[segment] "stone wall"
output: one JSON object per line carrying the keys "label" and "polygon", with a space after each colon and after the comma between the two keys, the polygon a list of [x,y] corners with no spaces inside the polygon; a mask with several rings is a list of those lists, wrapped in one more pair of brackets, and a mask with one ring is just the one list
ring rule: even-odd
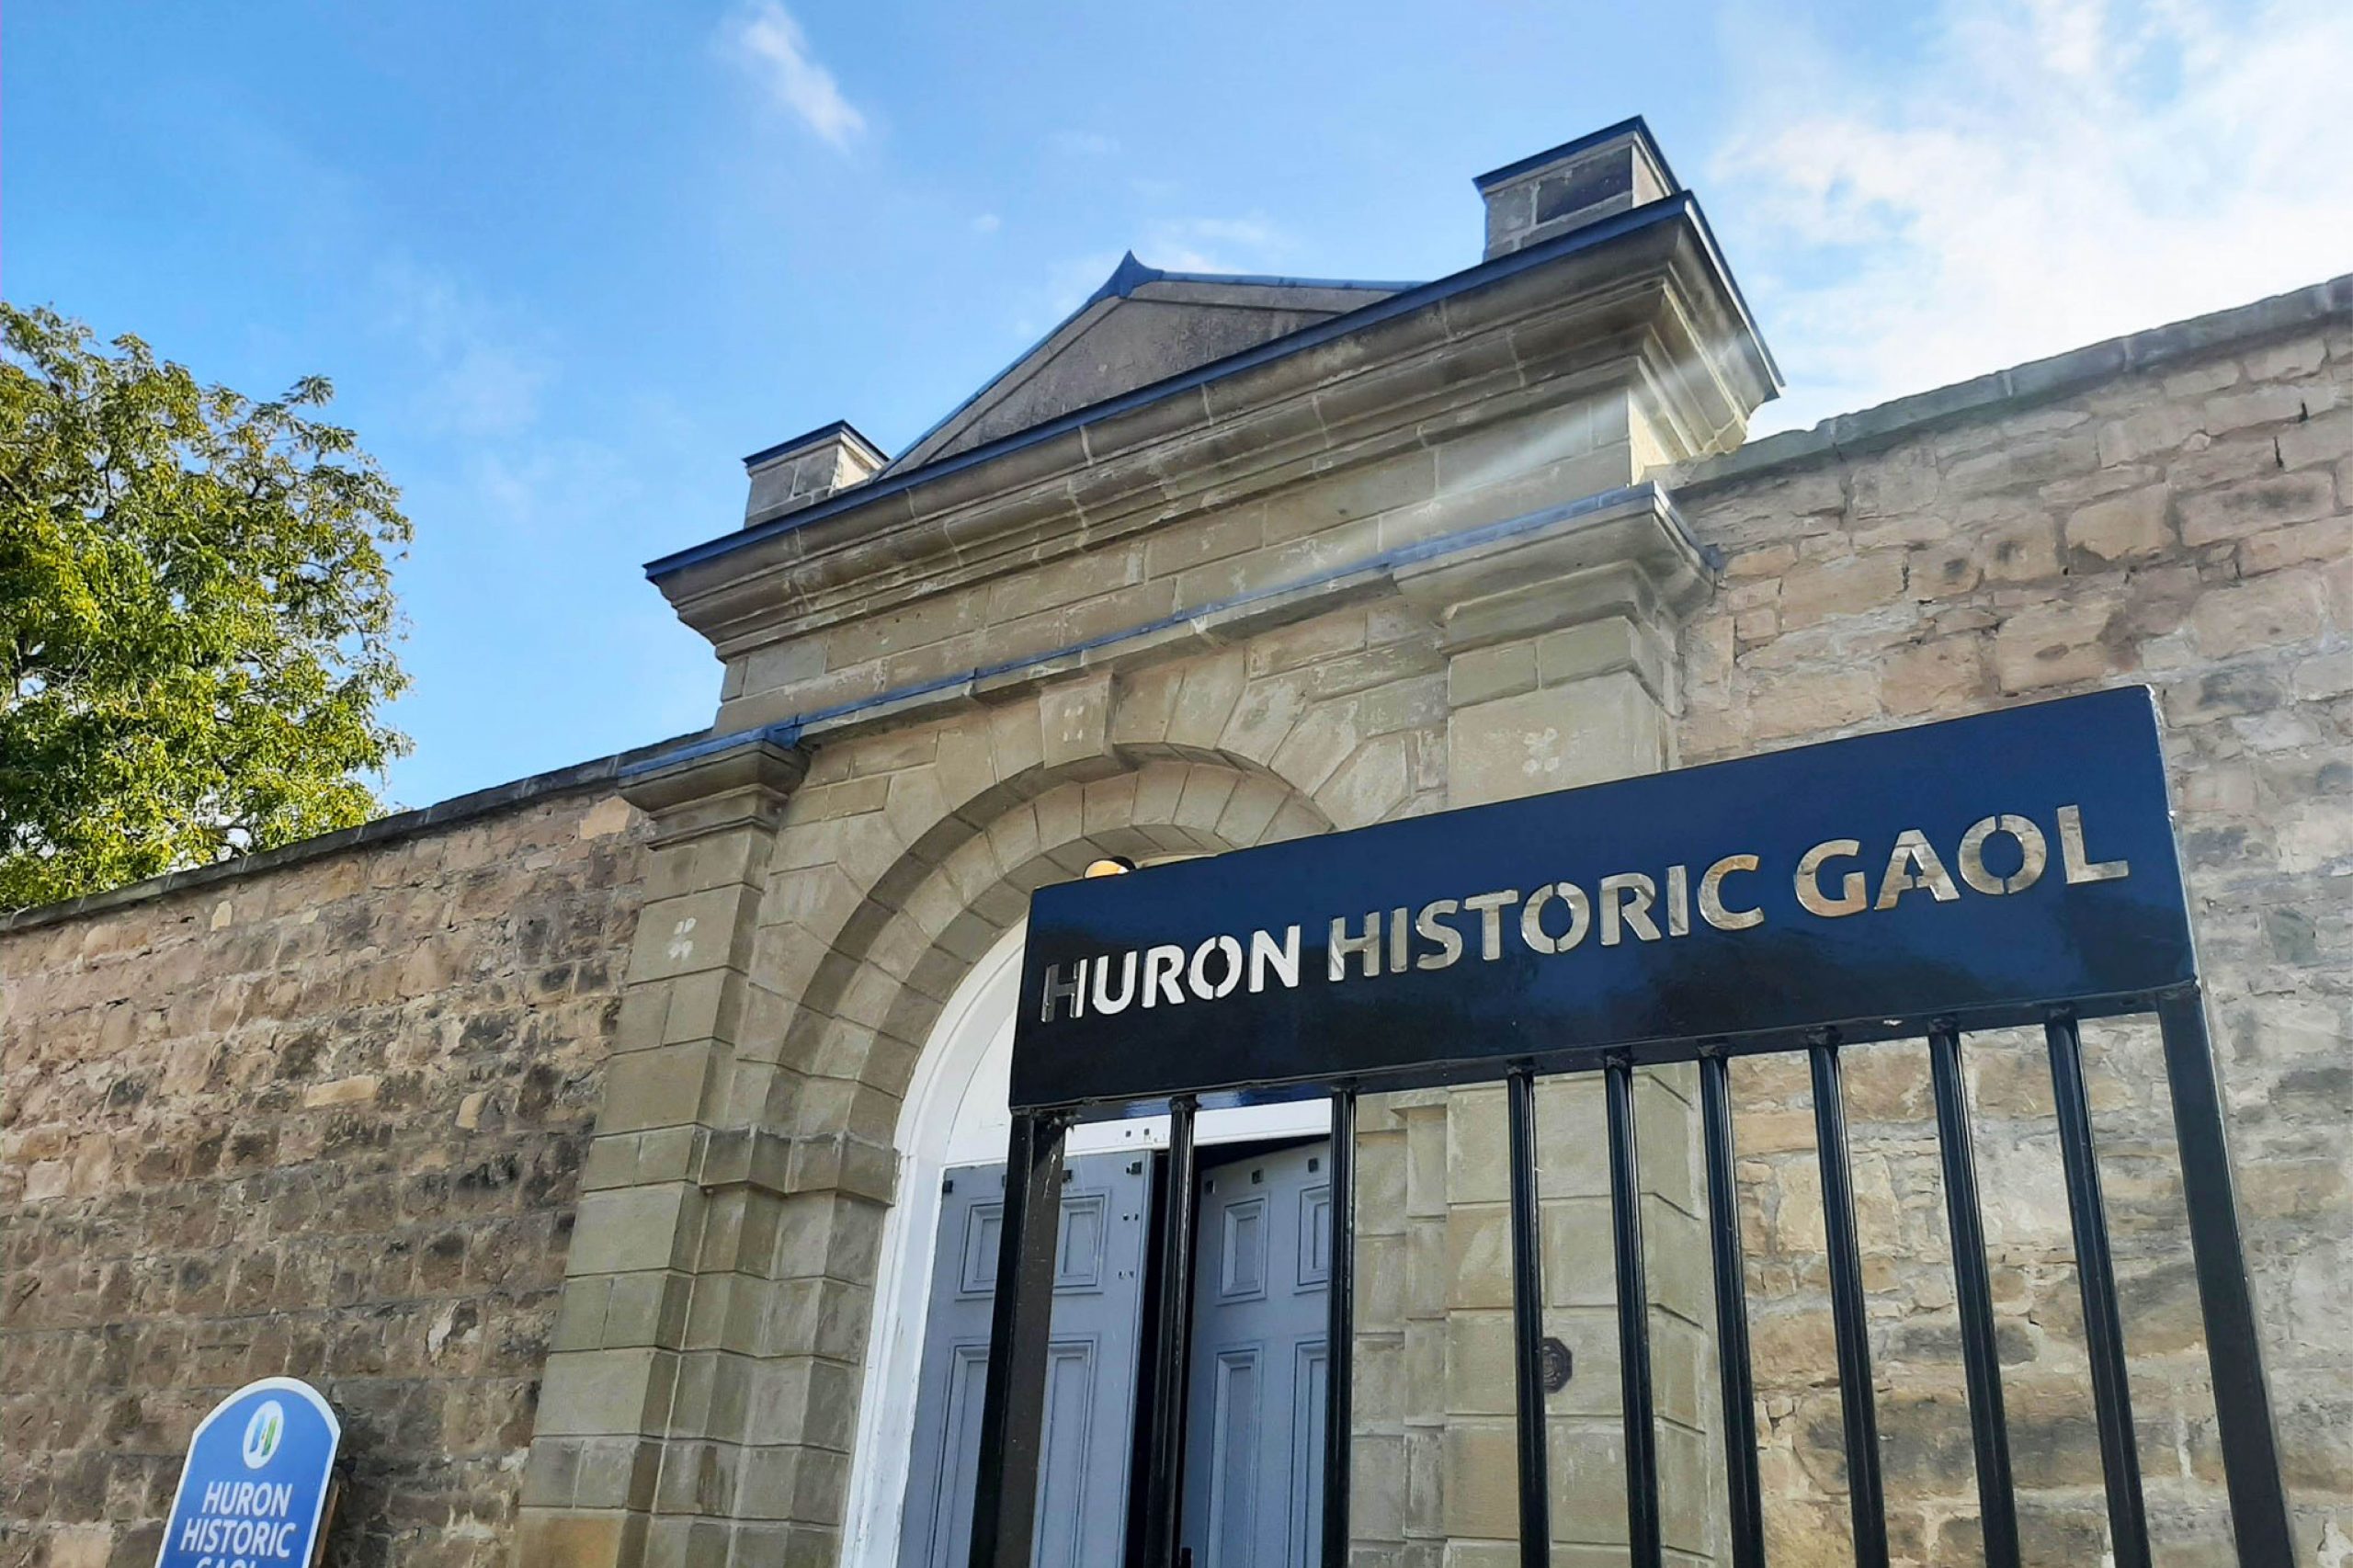
{"label": "stone wall", "polygon": [[[1818,436],[1783,437],[1688,476],[1677,492],[1698,531],[1726,552],[1726,585],[1687,630],[1682,760],[1691,763],[2134,680],[2158,688],[2293,1503],[2319,1561],[2341,1562],[2353,1540],[2353,1149],[2344,1133],[2353,1111],[2353,329],[2313,291],[2070,357],[2122,369],[2065,396],[2019,399],[2006,383],[1915,400],[1927,423],[1851,449]],[[1976,1508],[1924,1055],[1906,1047],[1856,1051],[1850,1096],[1896,1551],[1904,1562],[1973,1562]],[[1983,1041],[1972,1054],[1979,1138],[2030,1557],[2095,1562],[2104,1524],[2072,1254],[2040,1039]],[[2093,1102],[2119,1256],[2142,1458],[2162,1562],[2228,1561],[2211,1406],[2162,1068],[2148,1030],[2086,1029]],[[1802,1062],[1742,1062],[1735,1074],[1771,1525],[1781,1561],[1843,1552],[1844,1484],[1809,1092]]]}
{"label": "stone wall", "polygon": [[[2352,340],[2342,285],[1935,394],[1673,475],[1685,517],[1725,559],[1715,586],[1656,496],[1625,486],[1665,460],[1641,405],[1495,370],[1511,405],[1472,430],[1463,381],[1430,383],[1431,428],[1404,453],[1302,466],[1280,488],[1055,544],[1021,565],[953,558],[922,585],[884,560],[913,536],[885,524],[843,547],[835,619],[731,653],[719,735],[634,774],[626,806],[601,779],[21,921],[0,934],[0,1210],[6,1214],[0,1568],[146,1559],[185,1433],[219,1392],[268,1371],[314,1376],[350,1417],[354,1492],[340,1538],[346,1560],[613,1565],[838,1561],[854,1528],[852,1452],[901,1096],[944,1001],[1037,888],[1104,854],[1207,853],[2131,679],[2162,689],[2295,1502],[2323,1562],[2353,1542],[2347,1026],[2353,696]],[[1497,1094],[1484,1089],[1367,1108],[1357,1534],[1364,1561],[1481,1568],[1514,1553]],[[1905,1047],[1871,1047],[1848,1062],[1895,1548],[1905,1563],[1969,1561],[1975,1510],[1924,1071]],[[2099,1482],[2040,1042],[1985,1040],[1971,1053],[2030,1548],[2056,1560],[2097,1557]],[[1846,1510],[1807,1085],[1789,1062],[1734,1070],[1775,1560],[1838,1559]],[[2165,1106],[2144,1032],[2089,1040],[2154,1517],[2170,1561],[2221,1561],[2223,1514]],[[1612,1562],[1623,1531],[1597,1084],[1543,1086],[1548,1324],[1576,1350],[1578,1373],[1552,1408],[1559,1561]],[[1682,1511],[1703,1496],[1716,1429],[1688,1084],[1659,1074],[1639,1086],[1666,1480]],[[1719,1505],[1668,1528],[1683,1562],[1722,1555]],[[756,728],[830,703],[831,718],[774,736]]]}
{"label": "stone wall", "polygon": [[22,917],[0,934],[0,1564],[138,1568],[153,1562],[188,1433],[210,1403],[252,1378],[287,1373],[314,1381],[343,1414],[349,1484],[332,1540],[336,1563],[484,1564],[506,1561],[585,1148],[638,900],[642,824],[605,779],[446,826],[376,827],[342,850],[306,846],[246,871],[213,869],[103,898],[78,918]]}

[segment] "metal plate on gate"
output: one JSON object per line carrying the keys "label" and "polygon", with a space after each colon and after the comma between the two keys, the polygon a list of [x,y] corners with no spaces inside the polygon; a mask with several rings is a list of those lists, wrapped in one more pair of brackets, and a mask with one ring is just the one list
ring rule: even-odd
{"label": "metal plate on gate", "polygon": [[1042,888],[1034,895],[1011,1070],[1014,1108],[1145,1106],[1176,1093],[1256,1095],[1345,1081],[1370,1089],[1496,1076],[1506,1060],[1563,1071],[1615,1050],[1649,1061],[1690,1056],[1699,1041],[1764,1050],[1829,1025],[1849,1040],[1917,1033],[1938,1017],[1973,1027],[2039,1020],[2053,1001],[2093,1014],[2131,1009],[2196,976],[2152,693],[2138,686]]}

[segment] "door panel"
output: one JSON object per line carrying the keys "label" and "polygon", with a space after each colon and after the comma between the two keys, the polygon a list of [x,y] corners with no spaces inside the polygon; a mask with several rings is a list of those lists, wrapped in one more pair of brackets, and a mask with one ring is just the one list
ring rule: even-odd
{"label": "door panel", "polygon": [[[1129,1464],[1137,1384],[1142,1272],[1150,1187],[1149,1161],[1124,1153],[1071,1159],[1061,1210],[1034,1562],[1040,1568],[1083,1568],[1119,1562],[1124,1551]],[[1003,1220],[1002,1166],[951,1170],[942,1198],[932,1297],[926,1325],[907,1493],[902,1515],[899,1568],[963,1568],[968,1559],[995,1285]]]}
{"label": "door panel", "polygon": [[1182,1542],[1193,1551],[1194,1568],[1312,1568],[1320,1549],[1326,1312],[1330,1267],[1329,1143],[1321,1142],[1204,1167],[1200,1178],[1199,1233],[1203,1259],[1195,1295]]}

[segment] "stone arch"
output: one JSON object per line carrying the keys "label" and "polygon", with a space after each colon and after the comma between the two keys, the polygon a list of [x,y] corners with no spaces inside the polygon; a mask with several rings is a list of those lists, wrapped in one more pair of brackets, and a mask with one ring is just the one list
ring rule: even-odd
{"label": "stone arch", "polygon": [[780,1040],[780,1074],[765,1110],[796,1138],[832,1137],[883,1146],[923,1043],[963,974],[1026,913],[1028,895],[1039,887],[1079,875],[1096,858],[1217,853],[1331,830],[1334,825],[1311,801],[1266,771],[1224,761],[1162,757],[1108,773],[1040,767],[1001,782],[932,824],[885,870],[819,957]]}
{"label": "stone arch", "polygon": [[[1163,754],[1032,767],[976,791],[905,848],[843,931],[847,939],[820,967],[829,1015],[805,1003],[789,1030],[785,1054],[812,1067],[813,1076],[779,1085],[769,1111],[804,1146],[813,1141],[843,1148],[846,1160],[903,1176],[899,1114],[926,1041],[938,1044],[936,1024],[969,973],[1027,914],[1028,895],[1040,886],[1079,876],[1093,858],[1218,853],[1330,830],[1334,824],[1312,801],[1261,767]],[[866,1408],[895,1364],[877,1339],[892,1318],[892,1280],[926,1252],[892,1235],[907,1192],[847,1182],[832,1215],[862,1238],[854,1272],[858,1289],[842,1314],[843,1346],[857,1348],[860,1427],[842,1491],[843,1561],[868,1561],[892,1527],[876,1522],[898,1506],[906,1474],[872,1449],[890,1416]],[[809,1092],[813,1082],[847,1084],[840,1095]],[[866,1364],[880,1353],[881,1373]]]}
{"label": "stone arch", "polygon": [[[776,1010],[771,1064],[749,1063],[733,1102],[739,1112],[773,1131],[883,1148],[921,1041],[958,981],[1043,882],[1077,875],[1096,855],[1208,852],[1348,827],[1415,808],[1404,787],[1411,742],[1400,733],[1364,735],[1353,700],[1313,700],[1296,677],[1252,676],[1249,652],[1237,646],[1200,658],[1074,676],[921,731],[850,739],[821,751],[779,829],[752,976]],[[1376,770],[1400,788],[1364,790],[1358,780]]]}

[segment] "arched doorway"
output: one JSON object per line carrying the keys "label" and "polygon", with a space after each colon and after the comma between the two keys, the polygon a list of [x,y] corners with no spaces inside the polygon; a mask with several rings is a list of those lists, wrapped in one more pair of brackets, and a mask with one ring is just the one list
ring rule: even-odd
{"label": "arched doorway", "polygon": [[[1008,929],[966,975],[940,1013],[914,1070],[895,1131],[899,1159],[894,1204],[883,1228],[854,1453],[843,1562],[854,1568],[896,1568],[902,1560],[902,1526],[909,1513],[910,1459],[918,1448],[916,1392],[924,1381],[926,1329],[939,1268],[959,1266],[939,1250],[944,1187],[959,1170],[1002,1164],[1008,1131],[1007,1089],[1025,923]],[[1197,1122],[1199,1145],[1258,1145],[1327,1135],[1329,1107],[1321,1100],[1203,1111]],[[1073,1160],[1126,1151],[1142,1156],[1167,1147],[1168,1119],[1159,1117],[1087,1125],[1070,1133],[1067,1152]]]}

